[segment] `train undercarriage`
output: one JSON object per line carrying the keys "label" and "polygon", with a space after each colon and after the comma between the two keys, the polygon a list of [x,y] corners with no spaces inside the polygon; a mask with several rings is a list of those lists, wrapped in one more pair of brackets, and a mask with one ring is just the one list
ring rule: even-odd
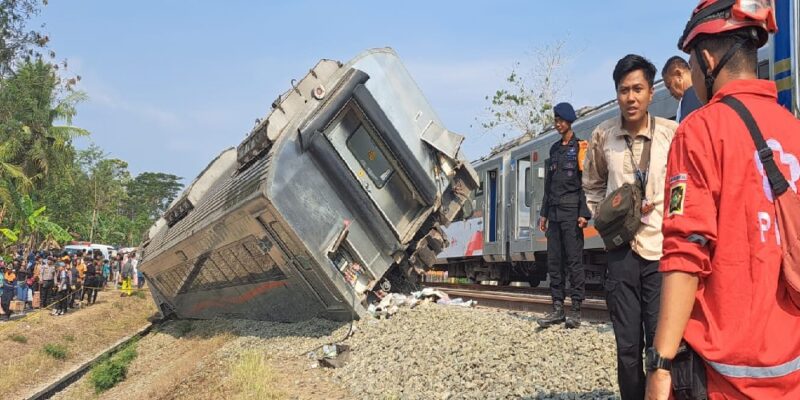
{"label": "train undercarriage", "polygon": [[[526,286],[537,287],[548,280],[547,252],[536,252],[534,261],[488,262],[481,257],[469,257],[450,259],[445,263],[439,263],[432,270],[433,272],[426,275],[425,280],[429,282],[473,284],[485,284],[501,286]],[[602,250],[585,250],[582,259],[585,275],[586,288],[590,290],[603,290],[607,268],[606,252]]]}

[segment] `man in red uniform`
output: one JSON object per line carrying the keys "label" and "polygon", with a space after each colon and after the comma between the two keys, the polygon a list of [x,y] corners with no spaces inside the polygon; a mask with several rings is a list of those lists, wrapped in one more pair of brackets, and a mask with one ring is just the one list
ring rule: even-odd
{"label": "man in red uniform", "polygon": [[762,164],[746,125],[733,108],[720,101],[727,96],[740,100],[753,116],[773,154],[778,167],[796,193],[800,180],[800,122],[778,104],[775,83],[756,79],[757,50],[776,29],[772,1],[747,1],[705,0],[696,8],[678,46],[690,55],[694,86],[701,102],[707,104],[686,118],[677,130],[668,159],[666,194],[668,201],[663,225],[664,243],[660,270],[664,273],[660,313],[654,348],[647,351],[648,380],[647,399],[667,399],[670,394],[672,360],[683,338],[702,360],[709,399],[800,399],[800,310],[791,301],[781,279],[781,233],[777,228],[771,189]]}

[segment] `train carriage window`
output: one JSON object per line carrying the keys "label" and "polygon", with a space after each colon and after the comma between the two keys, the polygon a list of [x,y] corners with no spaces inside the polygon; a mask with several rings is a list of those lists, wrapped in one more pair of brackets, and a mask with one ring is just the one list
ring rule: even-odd
{"label": "train carriage window", "polygon": [[526,207],[531,207],[531,196],[532,198],[531,185],[532,182],[531,177],[531,168],[527,167],[524,172],[525,186],[524,190],[525,194],[524,202]]}
{"label": "train carriage window", "polygon": [[516,207],[515,230],[517,239],[525,239],[529,237],[530,233],[530,223],[531,201],[530,184],[531,168],[530,155],[517,160],[516,165],[517,169],[516,178]]}
{"label": "train carriage window", "polygon": [[360,125],[346,141],[347,147],[365,171],[378,189],[383,188],[386,183],[389,179],[394,171],[386,157],[382,151],[374,141],[363,125]]}

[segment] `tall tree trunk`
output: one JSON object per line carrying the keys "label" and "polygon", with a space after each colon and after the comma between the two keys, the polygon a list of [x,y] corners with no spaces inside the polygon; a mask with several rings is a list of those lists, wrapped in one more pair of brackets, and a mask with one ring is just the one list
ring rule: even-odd
{"label": "tall tree trunk", "polygon": [[93,180],[94,194],[94,201],[92,218],[90,230],[89,242],[93,242],[94,229],[97,215],[98,201],[97,184],[97,180],[95,176]]}

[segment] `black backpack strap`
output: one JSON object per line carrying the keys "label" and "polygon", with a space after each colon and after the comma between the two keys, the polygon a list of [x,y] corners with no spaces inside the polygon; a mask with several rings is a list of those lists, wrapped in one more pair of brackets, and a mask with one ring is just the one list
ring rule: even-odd
{"label": "black backpack strap", "polygon": [[744,104],[733,96],[726,96],[720,101],[729,106],[738,114],[745,124],[756,147],[761,162],[763,166],[770,184],[773,195],[776,198],[783,194],[790,187],[787,181],[776,165],[773,155],[773,151],[767,144],[757,124],[752,115]]}

